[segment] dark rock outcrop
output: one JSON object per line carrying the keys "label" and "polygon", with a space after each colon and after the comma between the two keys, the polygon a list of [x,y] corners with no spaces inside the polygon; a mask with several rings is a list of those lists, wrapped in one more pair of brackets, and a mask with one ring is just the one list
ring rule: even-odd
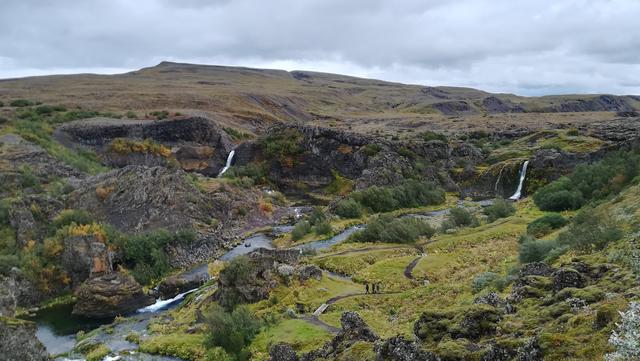
{"label": "dark rock outcrop", "polygon": [[118,273],[115,273],[90,279],[84,282],[76,291],[77,302],[73,309],[73,314],[94,318],[107,318],[130,313],[155,302],[153,298],[145,294],[141,286],[130,276]]}
{"label": "dark rock outcrop", "polygon": [[205,279],[191,278],[184,277],[179,275],[171,276],[164,279],[159,283],[157,291],[160,298],[165,299],[169,299],[174,297],[179,294],[196,288],[200,286]]}
{"label": "dark rock outcrop", "polygon": [[299,280],[301,281],[305,281],[310,279],[314,279],[319,280],[322,278],[322,270],[318,267],[314,265],[305,265],[298,269],[297,271]]}
{"label": "dark rock outcrop", "polygon": [[477,112],[467,101],[459,100],[450,101],[437,103],[432,104],[432,107],[445,115],[455,116],[460,115],[466,115],[473,114]]}
{"label": "dark rock outcrop", "polygon": [[42,300],[43,296],[41,292],[26,278],[18,268],[13,268],[7,276],[0,276],[0,316],[13,316],[16,308],[19,306],[26,307],[35,306]]}
{"label": "dark rock outcrop", "polygon": [[341,317],[341,329],[335,337],[321,348],[302,355],[301,361],[311,361],[321,359],[331,359],[339,355],[357,342],[376,342],[379,338],[369,327],[356,312],[344,312]]}
{"label": "dark rock outcrop", "polygon": [[113,271],[112,255],[106,244],[94,235],[89,235],[85,236],[72,236],[64,239],[64,249],[61,256],[62,265],[71,278],[72,289],[76,287],[87,279],[109,273]]}
{"label": "dark rock outcrop", "polygon": [[386,340],[381,343],[377,343],[375,347],[376,355],[376,361],[440,361],[440,358],[435,354],[421,350],[417,343],[407,340],[402,336],[397,336]]}
{"label": "dark rock outcrop", "polygon": [[150,139],[171,149],[171,156],[184,170],[195,171],[214,177],[224,165],[228,154],[234,148],[231,140],[226,133],[212,120],[201,117],[188,117],[188,118],[157,120],[140,120],[99,118],[80,120],[64,124],[54,131],[55,137],[65,145],[75,147],[80,146],[89,147],[101,154],[104,162],[112,166],[140,165],[153,166],[169,164],[165,158],[149,153],[134,152],[125,154],[112,151],[109,146],[114,139],[121,138],[137,141]]}
{"label": "dark rock outcrop", "polygon": [[491,292],[483,296],[478,297],[474,299],[474,304],[485,304],[496,308],[507,314],[513,313],[515,310],[513,306],[507,301],[502,299],[496,292]]}
{"label": "dark rock outcrop", "polygon": [[270,348],[269,354],[270,356],[270,361],[298,361],[299,359],[296,353],[290,345],[285,343],[279,343]]}
{"label": "dark rock outcrop", "polygon": [[36,328],[36,324],[28,321],[13,319],[0,316],[0,361],[45,361],[49,360],[48,354],[42,344],[35,336]]}
{"label": "dark rock outcrop", "polygon": [[520,269],[519,274],[520,278],[521,277],[533,275],[534,276],[549,276],[556,270],[544,262],[534,262],[523,265]]}
{"label": "dark rock outcrop", "polygon": [[523,107],[519,105],[515,105],[508,101],[504,101],[499,98],[495,96],[491,96],[483,99],[482,104],[485,110],[490,113],[522,113],[525,111]]}
{"label": "dark rock outcrop", "polygon": [[559,291],[565,288],[571,287],[574,288],[582,288],[586,286],[587,281],[585,277],[579,272],[574,269],[570,268],[560,268],[552,274],[553,282],[553,288],[555,291]]}

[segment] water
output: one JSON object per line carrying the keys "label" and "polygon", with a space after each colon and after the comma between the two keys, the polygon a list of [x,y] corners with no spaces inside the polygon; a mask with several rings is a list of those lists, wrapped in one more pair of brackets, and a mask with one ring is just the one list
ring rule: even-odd
{"label": "water", "polygon": [[40,310],[32,317],[24,317],[27,319],[36,322],[38,326],[36,333],[37,338],[41,341],[50,354],[58,354],[70,351],[75,346],[75,334],[80,331],[89,331],[97,328],[102,325],[108,324],[113,322],[113,318],[99,319],[94,319],[78,316],[72,314],[73,304],[60,304]]}
{"label": "water", "polygon": [[526,176],[527,167],[529,163],[529,160],[528,160],[524,162],[520,171],[519,179],[519,183],[517,188],[515,192],[509,199],[512,200],[516,200],[520,199],[522,191],[523,186]]}
{"label": "water", "polygon": [[266,234],[258,233],[246,239],[240,244],[232,249],[224,255],[220,257],[220,260],[228,261],[241,255],[247,254],[259,248],[273,249],[272,241]]}
{"label": "water", "polygon": [[350,236],[354,233],[365,228],[361,225],[359,225],[348,228],[337,235],[332,237],[328,239],[315,241],[306,243],[298,246],[293,247],[293,249],[303,250],[319,250],[327,248],[344,241]]}
{"label": "water", "polygon": [[235,150],[231,150],[231,151],[228,156],[226,162],[226,164],[220,172],[219,171],[218,177],[222,176],[231,166],[232,164],[233,158],[235,154]]}
{"label": "water", "polygon": [[193,289],[182,293],[181,293],[170,299],[165,300],[159,299],[153,304],[146,307],[142,308],[137,311],[139,313],[151,313],[160,311],[165,309],[183,300],[185,296],[197,290],[198,289]]}

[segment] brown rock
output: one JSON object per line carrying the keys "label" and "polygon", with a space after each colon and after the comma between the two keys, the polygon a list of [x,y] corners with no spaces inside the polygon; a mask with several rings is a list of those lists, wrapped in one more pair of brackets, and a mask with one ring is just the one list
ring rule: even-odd
{"label": "brown rock", "polygon": [[90,279],[82,284],[76,291],[77,302],[73,310],[73,314],[94,318],[108,318],[133,312],[154,302],[154,299],[144,293],[142,287],[130,276],[118,273],[114,273]]}

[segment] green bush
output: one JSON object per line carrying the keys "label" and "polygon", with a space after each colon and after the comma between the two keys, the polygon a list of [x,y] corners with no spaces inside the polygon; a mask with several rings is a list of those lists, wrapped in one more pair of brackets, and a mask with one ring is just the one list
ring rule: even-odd
{"label": "green bush", "polygon": [[378,154],[382,149],[382,147],[378,144],[367,144],[362,148],[362,152],[366,155],[370,157],[372,157]]}
{"label": "green bush", "polygon": [[195,233],[191,230],[183,230],[176,232],[170,232],[161,229],[153,232],[130,236],[118,235],[115,242],[123,251],[125,265],[130,268],[135,279],[142,284],[148,284],[153,280],[159,278],[169,271],[170,267],[168,263],[165,247],[170,244],[187,244],[191,242],[195,239]]}
{"label": "green bush", "polygon": [[31,101],[26,99],[17,99],[10,102],[10,106],[15,107],[25,107],[34,105],[35,104]]}
{"label": "green bush", "polygon": [[487,216],[490,222],[492,222],[498,219],[508,217],[514,214],[516,210],[512,203],[500,198],[495,200],[493,204],[485,208],[484,212]]}
{"label": "green bush", "polygon": [[302,238],[311,231],[311,224],[306,220],[300,220],[294,227],[294,228],[291,233],[291,236],[293,240],[298,240]]}
{"label": "green bush", "polygon": [[362,242],[377,242],[400,243],[413,243],[418,240],[421,236],[431,237],[435,234],[435,230],[426,222],[417,218],[403,218],[395,219],[388,215],[382,215],[369,222],[363,230],[356,233],[352,236],[352,240]]}
{"label": "green bush", "polygon": [[499,274],[492,272],[485,272],[478,275],[473,279],[472,284],[472,289],[473,293],[477,293],[490,286],[494,284],[501,278]]}
{"label": "green bush", "polygon": [[314,232],[318,235],[327,235],[333,233],[333,230],[331,224],[327,221],[322,221],[322,222],[315,225],[314,228]]}
{"label": "green bush", "polygon": [[149,114],[154,117],[155,117],[159,120],[165,119],[169,117],[169,112],[165,110],[161,110],[163,111],[154,111]]}
{"label": "green bush", "polygon": [[302,153],[303,149],[301,144],[303,139],[303,135],[299,130],[291,128],[288,128],[272,133],[261,139],[259,143],[267,157],[279,159],[281,161],[288,157],[294,157]]}
{"label": "green bush", "polygon": [[410,208],[444,203],[445,197],[444,191],[432,183],[424,182],[420,182],[416,180],[408,180],[397,186],[391,187],[383,187],[375,186],[359,191],[351,193],[351,197],[363,206],[368,208],[375,212],[387,212],[402,208]]}
{"label": "green bush", "polygon": [[247,348],[255,337],[259,332],[261,326],[259,321],[246,306],[239,306],[231,312],[227,312],[220,308],[215,308],[207,315],[206,319],[208,332],[206,342],[209,347],[221,347],[229,354],[235,356],[236,360],[242,361],[247,360],[250,355]]}
{"label": "green bush", "polygon": [[137,114],[133,111],[128,111],[125,113],[125,117],[131,119],[135,119],[137,118]]}
{"label": "green bush", "polygon": [[[267,170],[264,164],[258,163],[250,163],[244,166],[236,166],[229,168],[229,170],[223,174],[223,178],[234,179],[236,183],[240,180],[243,184],[247,185],[252,184],[245,188],[249,188],[256,184],[267,184]],[[246,179],[251,180],[250,184]]]}
{"label": "green bush", "polygon": [[532,235],[536,237],[541,237],[547,234],[556,229],[558,229],[566,225],[568,221],[561,215],[556,213],[543,216],[536,219],[527,226],[527,233]]}
{"label": "green bush", "polygon": [[428,141],[437,140],[443,142],[448,142],[448,139],[444,134],[431,131],[426,131],[421,133],[420,132],[420,136],[424,141]]}
{"label": "green bush", "polygon": [[455,226],[460,227],[464,227],[473,225],[478,223],[478,221],[470,212],[465,209],[461,207],[453,207],[449,212],[449,219]]}
{"label": "green bush", "polygon": [[558,237],[558,242],[562,245],[569,246],[581,250],[586,251],[594,249],[602,249],[610,242],[622,238],[623,233],[611,219],[599,215],[592,208],[588,208],[581,211],[574,217],[573,221],[566,231],[563,231]]}
{"label": "green bush", "polygon": [[227,310],[232,310],[238,305],[246,301],[245,300],[244,296],[237,291],[237,287],[233,287],[252,283],[253,282],[252,278],[255,277],[255,265],[251,259],[248,256],[244,255],[235,258],[228,263],[220,273],[220,280],[231,287],[225,287],[225,291],[219,300],[219,304]]}
{"label": "green bush", "polygon": [[343,218],[357,218],[361,217],[362,213],[362,209],[359,203],[355,201],[355,200],[351,198],[347,198],[338,202],[334,211],[335,214]]}
{"label": "green bush", "polygon": [[89,224],[93,222],[94,218],[87,211],[81,210],[68,209],[64,210],[53,219],[53,225],[55,229],[60,229],[73,223],[78,225]]}
{"label": "green bush", "polygon": [[519,245],[519,260],[522,264],[542,261],[546,259],[551,251],[559,247],[557,240],[540,240],[533,238],[527,238]]}
{"label": "green bush", "polygon": [[569,177],[563,177],[539,189],[534,195],[534,201],[541,210],[558,211],[569,209],[577,209],[583,206],[587,201],[602,199],[610,195],[617,194],[636,177],[640,174],[640,154],[636,151],[618,151],[608,155],[601,161],[588,165],[578,165]]}

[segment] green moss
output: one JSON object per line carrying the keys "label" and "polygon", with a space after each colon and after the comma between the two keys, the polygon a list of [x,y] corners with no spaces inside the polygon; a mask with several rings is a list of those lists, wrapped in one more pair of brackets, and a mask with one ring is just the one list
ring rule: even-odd
{"label": "green moss", "polygon": [[173,334],[155,336],[143,341],[140,345],[140,351],[153,354],[178,357],[185,360],[198,361],[204,359],[206,352],[204,345],[204,335],[200,334],[173,333]]}

